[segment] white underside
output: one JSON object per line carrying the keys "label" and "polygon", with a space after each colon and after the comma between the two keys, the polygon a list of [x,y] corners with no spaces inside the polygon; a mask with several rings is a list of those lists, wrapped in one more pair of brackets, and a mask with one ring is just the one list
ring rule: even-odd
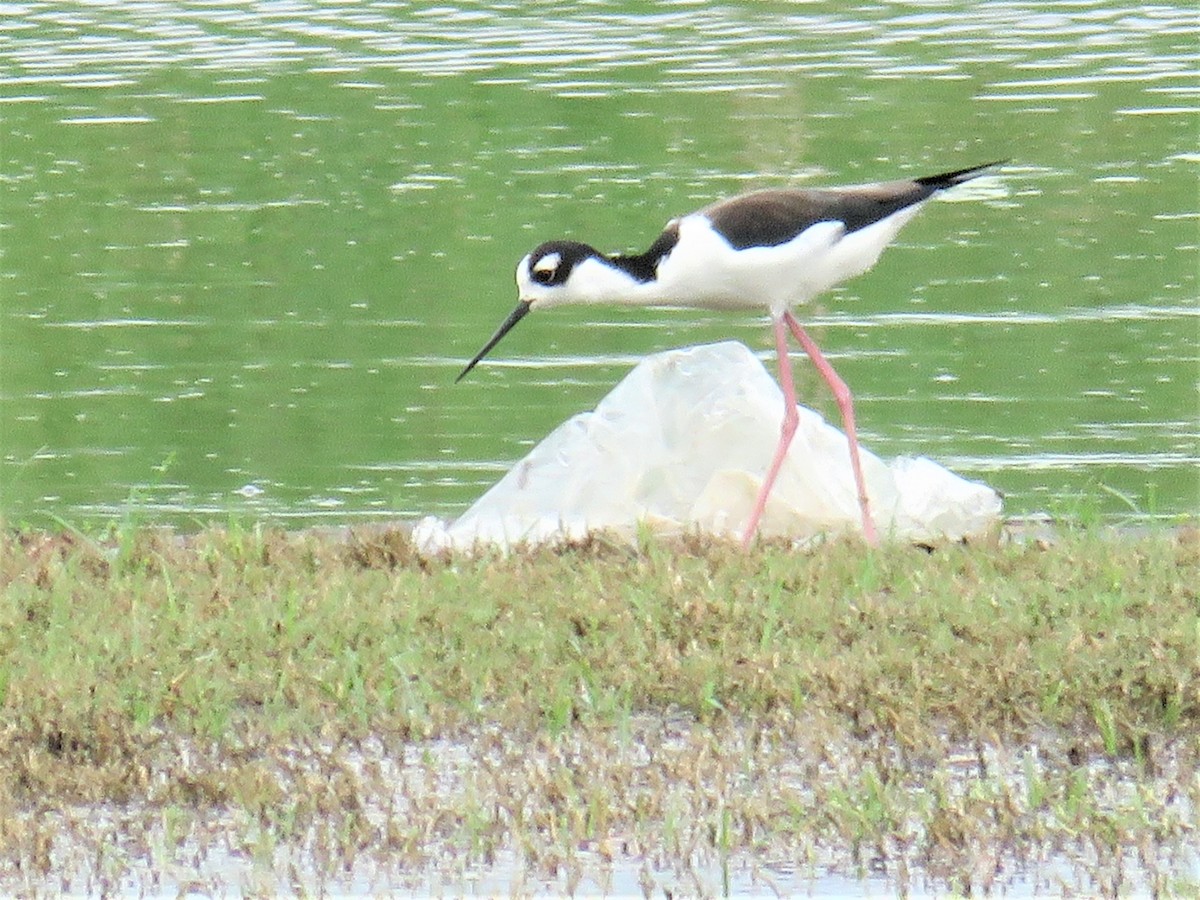
{"label": "white underside", "polygon": [[828,289],[871,268],[886,247],[923,204],[915,204],[848,235],[839,221],[816,223],[789,242],[777,246],[736,250],[712,228],[707,218],[696,212],[679,220],[680,240],[660,266],[657,279],[642,284],[621,271],[592,258],[579,264],[567,284],[551,290],[541,288],[520,277],[523,299],[532,299],[539,308],[572,303],[597,303],[725,309],[767,309],[774,315],[806,302]]}
{"label": "white underside", "polygon": [[911,206],[871,225],[846,235],[842,222],[818,222],[787,243],[778,246],[735,250],[711,228],[707,219],[698,213],[680,220],[680,241],[659,269],[659,277],[648,292],[660,294],[662,302],[679,302],[704,308],[768,308],[774,315],[809,301],[822,292],[871,268],[902,226],[915,215],[920,205]]}

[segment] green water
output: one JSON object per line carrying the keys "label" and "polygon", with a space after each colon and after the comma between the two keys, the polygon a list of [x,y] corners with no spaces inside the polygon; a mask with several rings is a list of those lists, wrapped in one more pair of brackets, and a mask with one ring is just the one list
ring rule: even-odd
{"label": "green water", "polygon": [[[192,526],[238,514],[297,524],[457,514],[554,425],[597,402],[645,353],[733,336],[769,356],[769,329],[754,315],[566,308],[530,317],[461,385],[453,377],[515,304],[514,264],[541,240],[570,235],[608,249],[644,249],[669,217],[752,186],[857,182],[929,173],[1009,156],[1003,178],[978,197],[928,206],[871,272],[800,312],[856,394],[862,441],[880,455],[925,454],[1003,491],[1008,513],[1090,511],[1111,515],[1168,516],[1200,509],[1197,384],[1200,133],[1194,10],[1187,4],[1138,7],[1107,3],[939,4],[630,3],[467,5],[302,3],[3,3],[0,23],[0,511],[10,521],[83,523],[127,517]],[[825,388],[798,359],[804,401],[837,417]]]}

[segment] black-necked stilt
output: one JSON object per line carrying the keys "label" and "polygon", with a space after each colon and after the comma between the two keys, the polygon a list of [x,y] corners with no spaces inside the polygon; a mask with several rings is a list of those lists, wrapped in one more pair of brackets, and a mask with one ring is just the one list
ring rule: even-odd
{"label": "black-necked stilt", "polygon": [[531,310],[573,303],[602,303],[730,309],[767,307],[772,318],[785,406],[780,438],[745,529],[743,544],[750,544],[798,423],[794,385],[787,343],[787,331],[794,335],[833,392],[844,423],[866,541],[879,544],[861,469],[851,393],[790,310],[837,284],[869,269],[902,227],[932,195],[975,178],[1002,163],[998,162],[916,179],[829,189],[771,189],[742,194],[671,221],[646,252],[637,255],[605,254],[584,243],[564,239],[543,243],[521,260],[516,270],[519,304],[458,376],[459,381]]}

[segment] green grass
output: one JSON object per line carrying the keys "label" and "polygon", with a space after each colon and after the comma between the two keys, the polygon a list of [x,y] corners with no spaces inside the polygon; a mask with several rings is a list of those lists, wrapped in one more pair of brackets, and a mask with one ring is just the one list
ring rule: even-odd
{"label": "green grass", "polygon": [[[268,869],[285,846],[312,846],[310,867],[333,877],[352,855],[368,851],[424,865],[451,846],[479,865],[502,849],[516,850],[532,871],[578,873],[580,845],[627,857],[653,833],[665,860],[708,848],[728,889],[732,861],[774,846],[839,848],[904,860],[893,879],[915,867],[946,889],[968,891],[976,855],[1083,835],[1104,847],[1138,839],[1170,843],[1177,833],[1147,817],[1177,816],[1158,793],[1163,778],[1186,793],[1200,753],[1200,537],[1193,527],[1123,538],[1094,528],[1064,532],[1055,542],[869,551],[851,540],[800,553],[769,543],[748,554],[722,542],[642,540],[636,550],[598,538],[571,549],[499,556],[419,558],[403,533],[293,534],[257,527],[232,527],[187,537],[136,527],[99,537],[76,532],[7,532],[0,547],[0,817],[30,823],[33,809],[81,816],[82,803],[151,811],[160,854],[173,857],[187,812],[224,810],[215,830],[236,831]],[[444,744],[544,760],[524,778],[469,763],[460,775],[475,787],[456,791],[416,833],[399,813],[392,832],[364,813],[396,804],[388,779],[372,779],[338,754],[377,741],[383,760],[422,747],[428,771],[445,768]],[[752,761],[795,768],[796,797],[734,793],[710,808],[703,759],[684,760],[636,805],[646,764],[619,760],[638,746],[654,746],[668,725],[721,764],[707,775],[747,784],[770,774]],[[41,831],[32,825],[0,831],[0,870],[29,872]],[[946,759],[960,748],[988,747],[1009,762],[964,784]],[[587,773],[555,756],[564,744],[610,747]],[[1105,807],[1098,784],[1106,778],[1133,778],[1130,804]],[[745,743],[783,739],[796,745],[773,763]],[[93,851],[108,873],[134,865]],[[1023,749],[1036,744],[1062,755],[1034,760]],[[738,740],[714,745],[703,736],[734,733]],[[1100,760],[1107,774],[1079,767]],[[511,797],[537,797],[516,810]]]}
{"label": "green grass", "polygon": [[1096,729],[1110,755],[1135,744],[1140,734],[1196,719],[1197,565],[1190,539],[1151,538],[1118,542],[1091,535],[1070,536],[1057,546],[864,552],[850,543],[802,555],[771,547],[748,556],[724,545],[651,545],[639,553],[604,544],[501,558],[420,561],[399,533],[339,543],[331,539],[251,529],[203,533],[185,543],[148,530],[110,545],[68,534],[8,536],[3,553],[4,700],[9,713],[28,723],[121,721],[135,730],[155,724],[208,738],[245,727],[284,737],[325,729],[352,736],[377,731],[429,736],[482,720],[560,730],[580,720],[612,723],[634,711],[680,708],[701,719],[811,706],[866,721],[908,740],[932,729],[955,736],[1048,724]]}

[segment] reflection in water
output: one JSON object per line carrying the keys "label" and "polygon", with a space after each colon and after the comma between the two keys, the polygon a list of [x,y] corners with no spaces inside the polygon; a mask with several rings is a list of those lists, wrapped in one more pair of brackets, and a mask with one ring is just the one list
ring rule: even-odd
{"label": "reflection in water", "polygon": [[[560,420],[591,406],[643,355],[672,346],[736,337],[767,356],[766,326],[757,318],[677,311],[577,310],[531,325],[477,383],[452,388],[453,374],[512,300],[514,262],[540,239],[567,233],[610,249],[642,248],[669,216],[756,185],[863,181],[1011,155],[1003,180],[925,212],[873,273],[805,311],[858,395],[865,438],[880,454],[926,453],[1003,489],[1011,513],[1071,507],[1057,498],[1092,492],[1110,513],[1172,514],[1200,508],[1195,390],[1197,234],[1193,10],[1183,5],[1133,9],[1096,3],[918,9],[890,5],[841,11],[674,2],[646,11],[611,1],[573,12],[525,6],[479,10],[452,6],[30,3],[0,28],[0,103],[3,107],[0,407],[6,515],[113,518],[131,511],[188,524],[231,511],[303,522],[456,513]],[[806,400],[830,408],[814,380]]]}

